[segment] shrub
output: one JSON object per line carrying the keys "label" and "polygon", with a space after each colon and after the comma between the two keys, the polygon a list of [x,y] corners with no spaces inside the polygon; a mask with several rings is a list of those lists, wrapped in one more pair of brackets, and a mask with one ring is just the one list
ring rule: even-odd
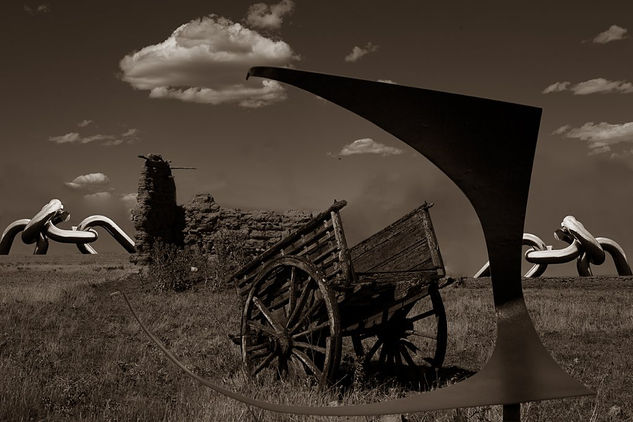
{"label": "shrub", "polygon": [[211,264],[214,268],[216,277],[219,283],[225,284],[228,280],[230,276],[250,261],[252,257],[247,251],[245,247],[247,240],[247,234],[241,231],[222,229],[216,232],[213,237],[213,248],[215,253],[211,259]]}
{"label": "shrub", "polygon": [[157,239],[152,245],[150,252],[150,263],[144,278],[151,283],[159,290],[165,290],[182,291],[190,289],[194,284],[202,282],[207,283],[216,281],[210,276],[213,272],[210,268],[207,258],[196,249],[190,248],[182,248],[172,244]]}

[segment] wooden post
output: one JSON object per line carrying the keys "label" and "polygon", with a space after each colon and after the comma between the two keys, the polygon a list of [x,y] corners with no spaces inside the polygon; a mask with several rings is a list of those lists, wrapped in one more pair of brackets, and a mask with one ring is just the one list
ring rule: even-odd
{"label": "wooden post", "polygon": [[521,407],[519,402],[515,404],[509,404],[503,405],[503,422],[520,422],[521,418]]}

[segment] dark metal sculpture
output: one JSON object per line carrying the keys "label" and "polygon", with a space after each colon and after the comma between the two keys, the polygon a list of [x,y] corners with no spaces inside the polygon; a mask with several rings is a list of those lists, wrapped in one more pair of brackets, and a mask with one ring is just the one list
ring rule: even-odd
{"label": "dark metal sculpture", "polygon": [[189,371],[158,342],[172,360],[200,382],[224,394],[253,405],[277,412],[336,416],[398,414],[430,410],[504,404],[504,420],[519,420],[521,402],[585,395],[592,393],[564,372],[551,357],[540,341],[528,313],[524,300],[520,277],[522,236],[533,160],[542,109],[516,104],[397,85],[273,67],[253,67],[247,75],[277,80],[304,89],[345,108],[372,122],[411,146],[431,161],[451,178],[470,200],[481,222],[489,255],[492,286],[497,317],[497,339],[492,357],[480,372],[460,383],[429,392],[411,394],[404,398],[370,404],[334,407],[309,407],[280,405],[251,399],[229,391]]}

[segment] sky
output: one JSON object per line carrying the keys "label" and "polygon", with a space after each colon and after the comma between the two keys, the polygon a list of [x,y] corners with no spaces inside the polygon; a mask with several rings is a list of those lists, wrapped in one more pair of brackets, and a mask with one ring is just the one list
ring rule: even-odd
{"label": "sky", "polygon": [[[49,199],[59,198],[72,216],[65,228],[95,213],[112,217],[129,235],[135,233],[129,218],[143,164],[138,154],[159,153],[175,166],[193,167],[197,170],[174,170],[179,203],[186,203],[197,193],[210,192],[222,206],[248,208],[324,210],[336,199],[349,201],[342,214],[347,241],[352,246],[425,201],[436,203],[431,213],[447,271],[455,275],[473,275],[486,260],[484,238],[473,209],[458,188],[422,156],[396,138],[350,112],[304,91],[273,81],[244,77],[252,65],[274,65],[476,96],[541,107],[543,111],[528,206],[525,229],[557,248],[567,246],[552,237],[565,215],[574,215],[593,235],[613,238],[633,257],[633,3],[629,1],[582,2],[424,1],[328,1],[285,0],[262,3],[254,1],[68,1],[1,2],[0,13],[2,61],[0,146],[0,230],[16,219],[33,217]],[[103,232],[93,246],[99,251],[124,251]],[[547,275],[575,274],[575,263],[549,267]],[[74,246],[51,243],[48,253],[75,253]],[[11,253],[30,254],[34,246],[15,242]],[[615,273],[610,259],[595,273]]]}

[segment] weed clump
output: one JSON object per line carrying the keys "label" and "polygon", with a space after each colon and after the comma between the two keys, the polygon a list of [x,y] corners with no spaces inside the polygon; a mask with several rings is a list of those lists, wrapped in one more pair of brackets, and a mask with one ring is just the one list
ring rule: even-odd
{"label": "weed clump", "polygon": [[242,246],[246,240],[246,236],[243,232],[237,231],[220,230],[215,234],[213,245],[214,254],[206,255],[197,247],[193,246],[180,247],[162,240],[155,240],[150,250],[150,261],[142,276],[145,282],[162,291],[175,291],[179,292],[191,289],[194,285],[203,284],[209,287],[215,292],[230,287],[227,282],[232,274],[251,259]]}

